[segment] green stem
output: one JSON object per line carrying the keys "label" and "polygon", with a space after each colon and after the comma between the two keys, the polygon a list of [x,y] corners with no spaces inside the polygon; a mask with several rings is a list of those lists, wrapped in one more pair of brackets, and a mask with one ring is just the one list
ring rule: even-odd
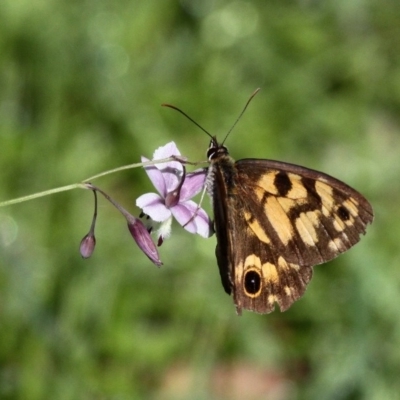
{"label": "green stem", "polygon": [[152,161],[151,160],[146,162],[140,163],[136,163],[123,166],[110,170],[105,171],[83,180],[83,182],[91,182],[91,181],[104,176],[118,172],[129,169],[131,169],[139,167],[143,167],[160,163],[172,161],[175,161],[176,159],[172,157]]}
{"label": "green stem", "polygon": [[[46,196],[79,188],[84,189],[91,189],[84,183],[87,183],[98,178],[121,171],[135,168],[139,167],[143,167],[160,163],[172,161],[176,161],[177,159],[173,157],[169,157],[164,159],[131,164],[120,167],[97,174],[89,178],[83,180],[82,183],[77,183],[56,188],[25,196],[10,200],[0,202],[0,207],[3,207],[27,201]],[[184,162],[183,158],[181,162]]]}
{"label": "green stem", "polygon": [[14,199],[6,201],[0,202],[0,207],[2,207],[27,201],[57,193],[66,191],[78,188],[82,188],[86,189],[86,186],[80,183],[76,183],[78,184],[73,184],[48,190],[41,192],[29,195]]}

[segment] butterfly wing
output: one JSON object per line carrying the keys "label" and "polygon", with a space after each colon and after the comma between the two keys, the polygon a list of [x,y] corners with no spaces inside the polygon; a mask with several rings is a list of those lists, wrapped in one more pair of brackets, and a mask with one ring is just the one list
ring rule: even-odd
{"label": "butterfly wing", "polygon": [[[226,291],[232,291],[238,314],[243,308],[262,313],[273,312],[276,301],[283,312],[295,301],[302,296],[312,276],[312,266],[331,260],[357,243],[368,224],[372,222],[373,214],[372,208],[366,199],[354,189],[334,178],[322,173],[291,164],[269,160],[244,159],[236,162],[231,169],[221,163],[219,172],[214,175],[219,193],[214,202],[214,207],[218,245],[216,252],[222,280]],[[223,197],[226,201],[220,201]]]}

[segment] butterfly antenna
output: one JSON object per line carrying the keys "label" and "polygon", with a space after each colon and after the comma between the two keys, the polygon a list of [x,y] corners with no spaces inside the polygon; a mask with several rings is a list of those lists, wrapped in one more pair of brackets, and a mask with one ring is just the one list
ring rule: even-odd
{"label": "butterfly antenna", "polygon": [[246,110],[248,106],[257,93],[260,91],[260,88],[257,88],[251,95],[240,114],[228,132],[225,137],[222,143],[223,144],[224,144],[226,140],[239,121]]}
{"label": "butterfly antenna", "polygon": [[213,136],[206,130],[193,119],[183,111],[177,107],[170,104],[163,103],[161,106],[168,107],[175,110],[179,112],[183,115],[193,123],[204,132],[212,139],[213,139]]}

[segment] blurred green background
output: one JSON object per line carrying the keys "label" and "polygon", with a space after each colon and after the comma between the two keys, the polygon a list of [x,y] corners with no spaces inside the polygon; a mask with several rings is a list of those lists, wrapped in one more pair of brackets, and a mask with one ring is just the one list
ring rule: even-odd
{"label": "blurred green background", "polygon": [[[78,244],[89,228],[93,209],[92,193],[76,190],[0,209],[0,399],[116,399],[272,399],[398,399],[400,395],[400,252],[399,248],[400,224],[400,2],[393,0],[259,1],[186,0],[144,1],[1,0],[0,11],[0,201],[80,181],[101,171],[139,161],[141,155],[151,157],[156,148],[174,139],[182,153],[193,161],[204,160],[209,139],[183,116],[159,105],[165,101],[180,107],[212,133],[222,139],[257,86],[262,88],[227,142],[233,158],[258,157],[276,159],[303,165],[329,173],[360,190],[373,204],[377,218],[358,246],[329,264],[317,267],[305,296],[284,313],[235,315],[234,304],[222,288],[214,255],[215,239],[191,235],[175,224],[172,237],[159,249],[164,265],[159,270],[137,249],[119,213],[100,197],[96,252],[89,260],[81,260]],[[154,190],[142,169],[135,169],[98,179],[95,183],[137,216],[135,200],[142,193]]]}

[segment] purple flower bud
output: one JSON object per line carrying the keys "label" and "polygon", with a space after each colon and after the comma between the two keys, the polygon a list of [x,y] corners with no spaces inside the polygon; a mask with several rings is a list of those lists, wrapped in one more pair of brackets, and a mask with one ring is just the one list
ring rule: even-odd
{"label": "purple flower bud", "polygon": [[92,254],[95,248],[96,242],[95,236],[91,233],[90,233],[86,235],[85,235],[80,244],[80,253],[83,258],[89,258]]}
{"label": "purple flower bud", "polygon": [[154,264],[158,266],[162,265],[157,249],[146,227],[141,220],[131,216],[127,218],[129,231],[139,247]]}

